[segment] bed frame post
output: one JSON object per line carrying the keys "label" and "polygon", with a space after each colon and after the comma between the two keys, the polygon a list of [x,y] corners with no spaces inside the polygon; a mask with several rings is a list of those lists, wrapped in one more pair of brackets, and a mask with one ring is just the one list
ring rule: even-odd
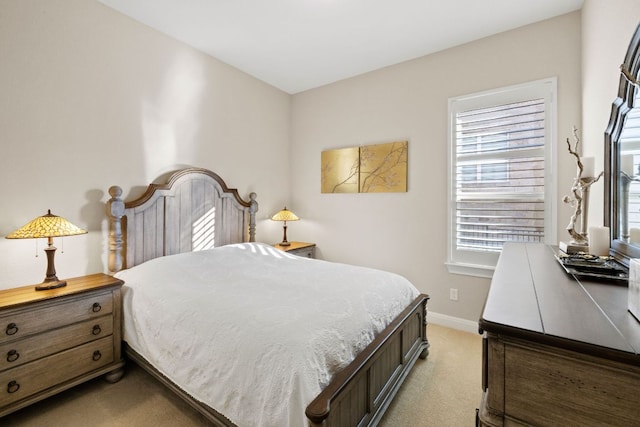
{"label": "bed frame post", "polygon": [[109,257],[108,262],[109,272],[114,273],[120,271],[123,266],[122,246],[123,242],[122,227],[122,218],[125,212],[125,204],[121,197],[123,192],[119,186],[113,186],[109,188],[110,199],[107,203],[106,209],[109,220]]}
{"label": "bed frame post", "polygon": [[250,200],[250,204],[249,215],[250,213],[249,222],[249,242],[255,242],[256,232],[256,213],[258,210],[258,204],[256,200],[257,194],[253,191],[249,196]]}
{"label": "bed frame post", "polygon": [[426,300],[424,304],[423,319],[423,328],[422,335],[424,342],[424,348],[419,355],[419,359],[426,360],[429,354],[429,350],[430,344],[429,344],[427,332],[428,322],[427,318],[428,314],[427,304],[429,297],[427,297],[427,302]]}

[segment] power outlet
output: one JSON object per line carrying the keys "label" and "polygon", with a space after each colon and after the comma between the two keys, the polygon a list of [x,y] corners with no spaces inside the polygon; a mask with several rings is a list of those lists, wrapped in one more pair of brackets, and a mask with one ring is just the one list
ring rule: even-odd
{"label": "power outlet", "polygon": [[450,300],[454,301],[458,301],[458,289],[452,288],[450,288]]}

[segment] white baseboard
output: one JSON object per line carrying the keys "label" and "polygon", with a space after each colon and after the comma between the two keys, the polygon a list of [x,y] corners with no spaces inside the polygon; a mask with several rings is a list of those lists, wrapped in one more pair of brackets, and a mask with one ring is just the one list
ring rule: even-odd
{"label": "white baseboard", "polygon": [[455,317],[443,314],[432,312],[434,311],[427,311],[427,320],[428,322],[455,329],[476,334],[478,334],[478,323],[470,320]]}

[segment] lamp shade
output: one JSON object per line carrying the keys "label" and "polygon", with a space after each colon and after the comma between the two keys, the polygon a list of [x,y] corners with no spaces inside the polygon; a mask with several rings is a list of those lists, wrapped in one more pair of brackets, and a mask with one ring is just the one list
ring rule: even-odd
{"label": "lamp shade", "polygon": [[299,220],[299,217],[297,216],[291,211],[284,207],[284,209],[279,211],[271,217],[272,220],[277,221],[294,221]]}
{"label": "lamp shade", "polygon": [[43,238],[69,236],[78,235],[87,233],[88,232],[74,225],[62,217],[53,215],[49,209],[47,214],[36,218],[5,237],[8,239]]}

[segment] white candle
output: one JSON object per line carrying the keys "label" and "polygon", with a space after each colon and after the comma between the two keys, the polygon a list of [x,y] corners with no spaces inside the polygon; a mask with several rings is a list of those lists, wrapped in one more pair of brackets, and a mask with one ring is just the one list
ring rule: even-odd
{"label": "white candle", "polygon": [[621,158],[620,170],[632,178],[635,174],[634,169],[634,156],[631,154],[627,155],[622,155]]}
{"label": "white candle", "polygon": [[594,173],[595,169],[594,162],[596,160],[592,157],[585,157],[581,159],[583,166],[582,178],[589,178],[594,177]]}
{"label": "white candle", "polygon": [[630,228],[630,243],[636,244],[640,243],[640,228]]}
{"label": "white candle", "polygon": [[610,244],[609,227],[589,227],[588,238],[589,236],[589,252],[591,255],[608,256],[609,254]]}

